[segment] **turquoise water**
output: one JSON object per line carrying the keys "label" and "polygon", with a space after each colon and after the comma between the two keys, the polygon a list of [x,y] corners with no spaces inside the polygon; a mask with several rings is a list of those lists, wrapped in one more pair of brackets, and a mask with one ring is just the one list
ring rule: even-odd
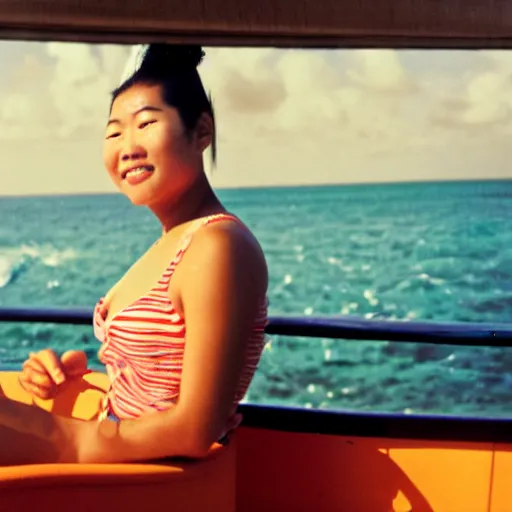
{"label": "turquoise water", "polygon": [[[274,315],[353,315],[368,318],[414,320],[512,322],[512,181],[504,181],[228,190],[218,192],[226,205],[252,228],[263,245],[270,268],[270,313]],[[512,349],[473,348],[391,343],[272,337],[247,398],[251,402],[300,405],[314,408],[498,415],[512,415]],[[0,198],[0,306],[92,306],[159,234],[159,226],[148,211],[134,207],[118,195]],[[18,324],[0,324],[0,365],[18,365],[29,351],[49,346],[62,350],[73,347],[87,350],[94,362],[98,346],[89,327]]]}

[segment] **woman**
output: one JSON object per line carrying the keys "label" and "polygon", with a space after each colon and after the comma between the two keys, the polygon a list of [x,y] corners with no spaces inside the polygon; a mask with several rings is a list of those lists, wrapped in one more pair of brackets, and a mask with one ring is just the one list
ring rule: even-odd
{"label": "woman", "polygon": [[[114,92],[104,145],[104,163],[113,182],[135,205],[148,206],[162,224],[162,235],[95,307],[94,327],[101,344],[99,358],[105,365],[111,383],[98,420],[88,422],[54,416],[44,411],[7,400],[0,400],[0,465],[27,462],[119,462],[173,456],[203,457],[215,441],[223,441],[238,422],[236,408],[248,388],[262,352],[267,313],[267,268],[261,248],[249,230],[223,207],[209,185],[203,166],[203,152],[211,145],[215,149],[215,128],[213,112],[196,68],[204,55],[200,47],[153,45],[144,48],[137,70]],[[44,350],[25,361],[20,381],[25,390],[45,399],[54,396],[65,381],[87,373],[87,358],[83,352],[71,351],[58,358],[52,350]]]}

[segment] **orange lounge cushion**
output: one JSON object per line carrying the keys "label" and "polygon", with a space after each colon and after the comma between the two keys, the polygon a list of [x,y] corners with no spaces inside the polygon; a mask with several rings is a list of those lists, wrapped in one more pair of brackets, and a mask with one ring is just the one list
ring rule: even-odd
{"label": "orange lounge cushion", "polygon": [[[173,459],[132,464],[41,464],[0,467],[0,498],[1,510],[29,510],[37,508],[54,512],[71,510],[75,512],[83,511],[120,510],[126,512],[130,510],[161,511],[162,507],[173,512],[202,510],[235,511],[236,457],[235,438],[227,446],[213,445],[208,456],[201,461],[188,461]],[[0,372],[0,385],[7,398],[38,406],[57,414],[92,420],[96,417],[99,403],[109,380],[105,374],[93,373],[69,382],[55,400],[34,400],[19,385],[17,372]]]}

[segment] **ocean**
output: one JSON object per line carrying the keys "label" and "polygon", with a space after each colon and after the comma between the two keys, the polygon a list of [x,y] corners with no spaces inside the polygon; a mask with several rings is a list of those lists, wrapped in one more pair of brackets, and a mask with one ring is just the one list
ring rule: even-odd
{"label": "ocean", "polygon": [[[489,322],[512,322],[512,181],[422,183],[223,190],[218,192],[225,205],[251,227],[263,246],[270,269],[270,315],[338,316],[349,315],[372,319]],[[272,337],[247,397],[248,402],[346,410],[499,416],[512,416],[512,349],[438,346],[384,342]],[[133,206],[121,195],[0,197],[0,306],[92,306],[160,234],[160,227],[149,211]],[[59,351],[73,348],[86,350],[95,368],[100,368],[96,355],[98,345],[90,327],[0,323],[0,366],[17,368],[30,352],[50,346]]]}

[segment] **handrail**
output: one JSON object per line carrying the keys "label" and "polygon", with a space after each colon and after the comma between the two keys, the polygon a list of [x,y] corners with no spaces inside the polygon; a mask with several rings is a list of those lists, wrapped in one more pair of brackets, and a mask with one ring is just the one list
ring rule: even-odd
{"label": "handrail", "polygon": [[[407,342],[418,342],[434,344],[477,346],[512,347],[512,324],[421,322],[359,319],[352,317],[341,316],[337,317],[270,317],[266,332],[271,335],[360,340]],[[0,307],[0,322],[31,322],[83,325],[91,325],[93,312],[90,308],[34,308]]]}
{"label": "handrail", "polygon": [[[319,434],[420,440],[424,442],[428,440],[508,443],[512,442],[512,418],[472,417],[459,417],[442,415],[406,414],[309,409],[290,407],[261,405],[246,403],[238,406],[244,417],[243,424],[249,427]],[[267,328],[268,334],[310,337],[370,340],[387,340],[403,342],[417,341],[442,344],[484,346],[512,346],[512,325],[492,325],[488,324],[382,321],[342,317],[332,318],[272,317]],[[0,308],[0,322],[34,322],[83,325],[91,325],[93,310],[86,308]],[[0,371],[19,371],[19,364],[12,363],[8,365],[4,363],[0,367]]]}

